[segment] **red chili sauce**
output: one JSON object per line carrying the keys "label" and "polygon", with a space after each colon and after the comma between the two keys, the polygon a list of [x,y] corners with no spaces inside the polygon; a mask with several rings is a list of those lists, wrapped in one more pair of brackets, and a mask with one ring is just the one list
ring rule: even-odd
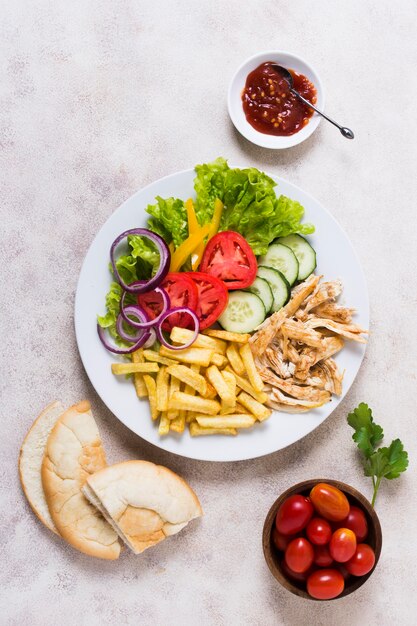
{"label": "red chili sauce", "polygon": [[[312,109],[290,92],[288,83],[276,70],[272,69],[273,62],[265,62],[259,66],[248,75],[242,96],[243,108],[248,122],[259,132],[272,135],[283,136],[291,135],[302,129],[308,122],[313,113]],[[289,69],[294,81],[293,88],[314,105],[317,99],[316,89],[306,76]]]}

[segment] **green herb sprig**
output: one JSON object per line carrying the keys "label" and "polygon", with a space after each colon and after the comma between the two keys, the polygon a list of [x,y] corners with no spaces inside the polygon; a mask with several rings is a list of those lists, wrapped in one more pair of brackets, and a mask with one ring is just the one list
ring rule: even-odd
{"label": "green herb sprig", "polygon": [[377,448],[384,436],[383,429],[373,421],[372,411],[368,405],[364,403],[360,403],[347,417],[348,424],[355,430],[352,438],[357,444],[364,456],[363,462],[365,475],[372,477],[373,489],[372,506],[374,506],[376,498],[382,478],[393,479],[397,478],[408,468],[408,454],[404,449],[403,443],[398,438],[392,441],[389,447]]}

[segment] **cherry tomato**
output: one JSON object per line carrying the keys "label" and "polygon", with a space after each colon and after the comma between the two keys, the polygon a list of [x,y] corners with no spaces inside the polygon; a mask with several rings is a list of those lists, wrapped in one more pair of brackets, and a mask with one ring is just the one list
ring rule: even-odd
{"label": "cherry tomato", "polygon": [[307,570],[306,572],[300,573],[295,572],[289,568],[284,558],[281,563],[281,568],[284,575],[288,578],[293,580],[297,582],[305,583],[308,577],[312,573],[312,569]]}
{"label": "cherry tomato", "polygon": [[285,560],[289,568],[293,571],[299,573],[304,573],[310,568],[313,562],[314,555],[314,551],[312,546],[306,538],[299,537],[292,540],[289,544],[285,552]]}
{"label": "cherry tomato", "polygon": [[[198,290],[196,285],[186,273],[168,273],[161,285],[166,291],[170,300],[170,308],[179,307],[187,307],[196,312],[198,300]],[[159,315],[162,310],[163,304],[162,295],[153,291],[137,295],[138,303],[145,311],[151,320]],[[183,328],[192,327],[193,323],[189,315],[185,313],[172,314],[163,324],[163,330],[169,332],[175,325]]]}
{"label": "cherry tomato", "polygon": [[357,547],[356,551],[352,558],[349,561],[345,563],[346,570],[351,574],[355,576],[361,576],[366,574],[371,571],[374,566],[375,562],[375,554],[373,550],[369,545],[361,543]]}
{"label": "cherry tomato", "polygon": [[314,561],[313,559],[314,564],[320,567],[328,567],[332,565],[333,559],[330,553],[328,545],[315,545],[314,548]]}
{"label": "cherry tomato", "polygon": [[241,289],[250,286],[253,282],[256,276],[257,270],[257,264],[255,256],[250,246],[247,242],[239,233],[232,231],[225,231],[216,234],[208,243],[205,249],[200,266],[200,270],[210,274],[222,280],[228,289]]}
{"label": "cherry tomato", "polygon": [[352,530],[355,534],[358,542],[363,542],[367,536],[368,532],[368,525],[366,517],[363,511],[359,508],[355,506],[351,506],[348,516],[343,520],[339,523],[338,523],[336,527],[339,528],[343,527]]}
{"label": "cherry tomato", "polygon": [[214,276],[201,272],[190,272],[185,274],[190,277],[197,287],[198,293],[198,301],[196,309],[196,313],[200,322],[200,330],[206,329],[213,324],[220,317],[227,305],[228,299],[228,292],[223,282]]}
{"label": "cherry tomato", "polygon": [[334,560],[341,563],[344,563],[350,559],[355,553],[357,544],[356,543],[356,536],[352,530],[345,528],[340,528],[335,531],[332,536],[330,541],[329,548],[330,553]]}
{"label": "cherry tomato", "polygon": [[285,551],[292,538],[291,536],[286,536],[278,532],[278,531],[275,526],[274,526],[272,530],[272,540],[276,548],[281,551]]}
{"label": "cherry tomato", "polygon": [[349,513],[350,506],[345,494],[336,487],[323,483],[319,483],[314,486],[310,493],[310,497],[316,511],[322,516],[328,520],[333,521],[340,521],[347,517]]}
{"label": "cherry tomato", "polygon": [[309,499],[304,496],[296,494],[288,498],[283,502],[278,510],[275,523],[278,531],[284,535],[295,534],[301,531],[308,523],[313,515],[314,509]]}
{"label": "cherry tomato", "polygon": [[332,530],[330,525],[325,519],[317,517],[313,517],[310,521],[307,526],[306,531],[307,536],[310,541],[315,545],[323,545],[327,544],[330,540],[332,535]]}
{"label": "cherry tomato", "polygon": [[328,600],[338,596],[344,591],[344,579],[341,573],[335,569],[322,569],[314,572],[307,578],[307,591],[314,598],[322,600]]}

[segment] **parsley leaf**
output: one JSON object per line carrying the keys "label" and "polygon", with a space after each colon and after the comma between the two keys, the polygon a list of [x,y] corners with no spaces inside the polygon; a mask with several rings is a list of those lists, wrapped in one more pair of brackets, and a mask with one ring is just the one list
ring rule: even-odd
{"label": "parsley leaf", "polygon": [[364,403],[360,403],[358,407],[348,414],[347,422],[355,431],[352,437],[365,457],[363,462],[365,475],[371,477],[373,482],[374,490],[372,501],[373,506],[375,501],[382,478],[392,479],[397,478],[408,468],[408,455],[400,439],[396,439],[392,441],[389,447],[385,447],[377,448],[378,444],[383,440],[383,429],[373,421],[372,411],[368,405]]}
{"label": "parsley leaf", "polygon": [[386,447],[379,449],[377,453],[383,454],[386,459],[387,463],[383,474],[386,479],[393,479],[399,477],[399,475],[407,469],[408,465],[408,453],[404,451],[404,447],[400,439],[394,439],[388,448]]}
{"label": "parsley leaf", "polygon": [[370,457],[378,444],[383,438],[383,428],[373,422],[372,411],[366,403],[361,403],[352,412],[348,414],[348,424],[356,430],[352,437],[357,444],[359,449],[364,453],[366,457]]}

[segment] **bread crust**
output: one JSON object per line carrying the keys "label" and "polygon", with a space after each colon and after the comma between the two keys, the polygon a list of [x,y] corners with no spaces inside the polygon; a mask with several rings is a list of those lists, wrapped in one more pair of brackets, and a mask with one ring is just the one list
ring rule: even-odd
{"label": "bread crust", "polygon": [[[19,476],[22,488],[30,506],[40,521],[55,534],[59,534],[50,514],[43,490],[42,486],[32,482],[40,480],[41,466],[47,439],[56,421],[64,411],[63,405],[58,401],[54,401],[45,407],[36,419],[27,433],[20,449],[18,465]],[[39,472],[39,479],[37,475]]]}
{"label": "bread crust", "polygon": [[95,472],[105,467],[106,461],[98,430],[88,401],[83,401],[71,407],[64,412],[51,431],[47,443],[41,471],[42,482],[50,513],[56,527],[63,538],[75,548],[91,556],[106,559],[118,559],[120,552],[120,546],[117,535],[96,509],[87,500],[82,493],[81,489],[88,477]]}

